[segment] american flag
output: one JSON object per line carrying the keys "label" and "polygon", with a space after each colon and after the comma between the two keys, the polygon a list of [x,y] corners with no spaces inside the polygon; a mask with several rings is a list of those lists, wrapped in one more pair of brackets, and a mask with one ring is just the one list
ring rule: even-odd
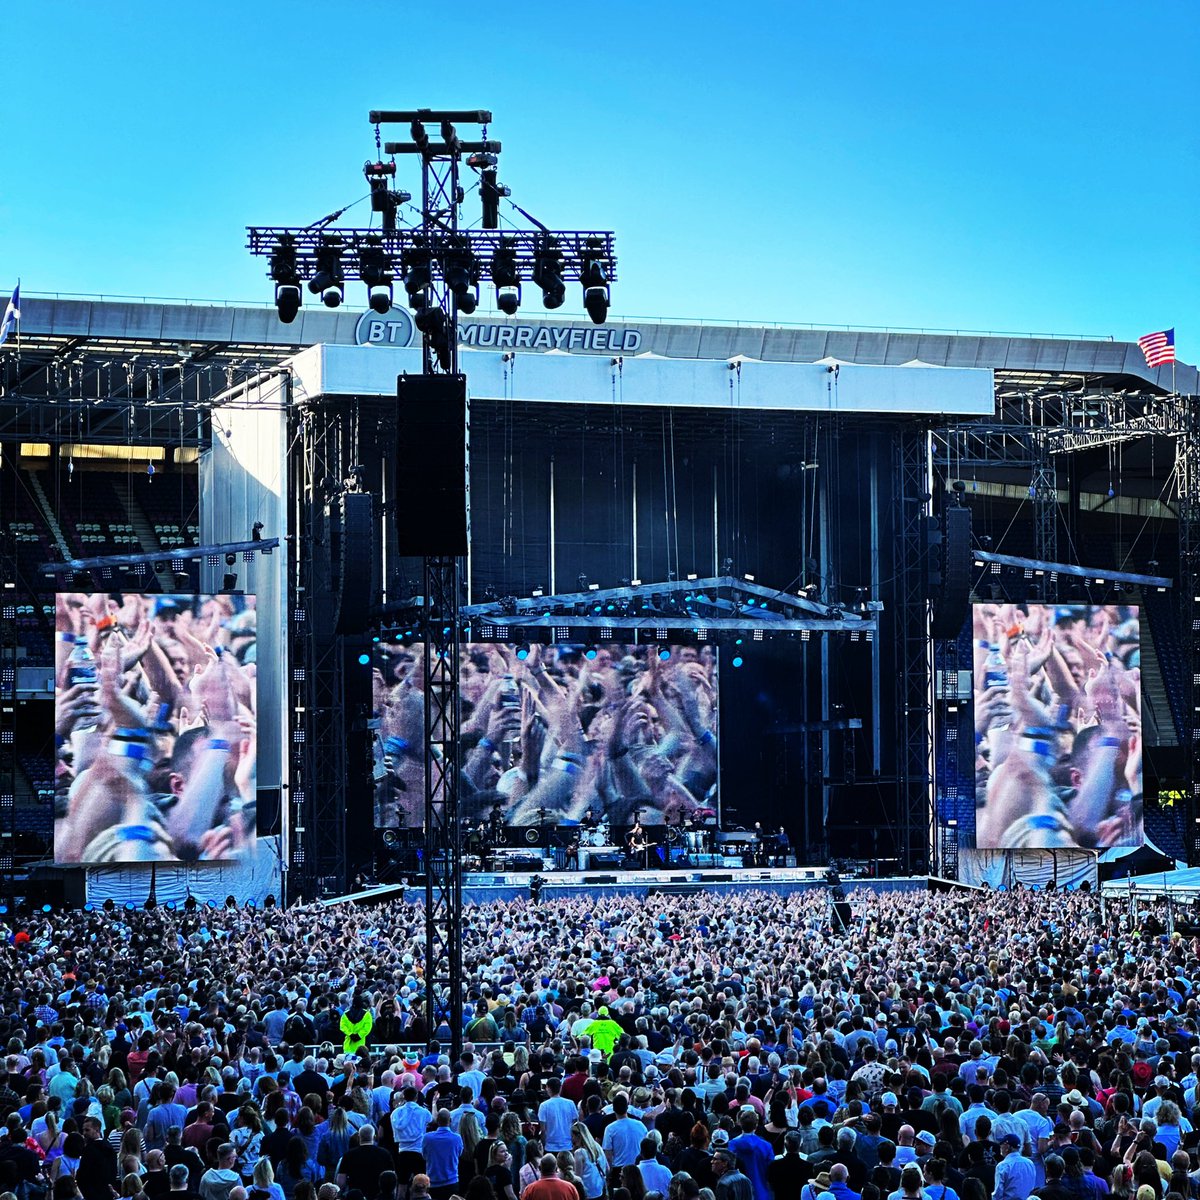
{"label": "american flag", "polygon": [[1145,357],[1148,366],[1152,368],[1175,362],[1175,345],[1174,328],[1167,330],[1150,333],[1138,338],[1137,342]]}

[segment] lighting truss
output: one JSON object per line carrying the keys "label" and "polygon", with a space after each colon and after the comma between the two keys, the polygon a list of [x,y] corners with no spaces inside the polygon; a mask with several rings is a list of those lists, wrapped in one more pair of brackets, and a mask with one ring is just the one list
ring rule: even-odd
{"label": "lighting truss", "polygon": [[223,562],[225,555],[242,553],[244,559],[256,552],[270,555],[279,544],[278,538],[265,538],[258,540],[183,548],[175,547],[152,554],[109,555],[92,558],[77,558],[40,564],[39,570],[42,574],[54,576],[73,571],[89,571],[102,568],[134,568],[138,566],[150,567],[155,563],[185,561],[201,562],[214,557]]}
{"label": "lighting truss", "polygon": [[270,258],[282,238],[290,237],[295,247],[296,271],[302,280],[311,279],[317,270],[317,258],[326,237],[340,238],[341,262],[345,280],[363,280],[360,261],[363,251],[383,249],[395,279],[403,279],[402,262],[414,256],[428,257],[433,280],[445,283],[444,262],[467,249],[486,274],[496,251],[511,251],[521,279],[531,282],[539,251],[547,237],[552,237],[560,254],[563,279],[582,282],[588,261],[597,260],[604,264],[609,282],[616,281],[616,259],[613,233],[605,231],[545,231],[412,228],[383,231],[378,229],[337,227],[332,229],[267,226],[248,228],[248,248],[253,255]]}
{"label": "lighting truss", "polygon": [[524,598],[505,598],[465,607],[460,612],[473,631],[485,625],[495,628],[562,628],[572,630],[602,629],[639,631],[695,632],[704,631],[753,634],[759,631],[784,633],[805,631],[827,633],[877,631],[880,601],[867,601],[859,610],[830,605],[727,575],[701,579],[632,585]]}

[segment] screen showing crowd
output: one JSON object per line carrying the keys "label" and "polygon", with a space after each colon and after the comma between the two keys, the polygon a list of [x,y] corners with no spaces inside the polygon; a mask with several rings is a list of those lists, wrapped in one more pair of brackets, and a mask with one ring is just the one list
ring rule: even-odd
{"label": "screen showing crowd", "polygon": [[[461,808],[464,824],[499,818],[506,824],[578,822],[588,817],[618,826],[631,823],[637,810],[644,825],[709,820],[717,814],[717,673],[715,648],[668,645],[513,645],[480,643],[461,648],[462,753]],[[424,819],[423,646],[382,644],[374,681],[376,825],[385,828],[421,828]]]}
{"label": "screen showing crowd", "polygon": [[1104,848],[1141,845],[1144,841],[1140,709],[1140,645],[1138,608],[1126,606],[978,604],[973,610],[976,771],[976,845],[981,848]]}
{"label": "screen showing crowd", "polygon": [[61,593],[56,596],[56,664],[55,697],[56,768],[54,853],[57,864],[147,861],[218,861],[236,858],[253,848],[256,825],[256,612],[254,596],[189,596],[118,593]]}

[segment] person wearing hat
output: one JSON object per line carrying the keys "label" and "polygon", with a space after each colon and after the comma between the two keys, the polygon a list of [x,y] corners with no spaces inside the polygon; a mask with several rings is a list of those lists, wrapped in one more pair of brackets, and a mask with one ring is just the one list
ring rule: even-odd
{"label": "person wearing hat", "polygon": [[823,1170],[805,1185],[801,1192],[801,1200],[816,1200],[819,1195],[827,1194],[830,1186],[830,1172]]}
{"label": "person wearing hat", "polygon": [[1011,1131],[1004,1133],[999,1140],[1002,1158],[996,1166],[993,1200],[1027,1200],[1036,1186],[1036,1171],[1032,1160],[1024,1154],[1023,1139],[1019,1133]]}
{"label": "person wearing hat", "polygon": [[606,1056],[610,1056],[618,1042],[625,1033],[624,1028],[610,1017],[607,1006],[602,1006],[598,1009],[597,1017],[586,1026],[584,1032],[591,1040],[592,1045]]}
{"label": "person wearing hat", "polygon": [[916,1156],[916,1161],[928,1160],[932,1155],[937,1142],[934,1134],[928,1130],[922,1130],[917,1132],[913,1140],[913,1146]]}
{"label": "person wearing hat", "polygon": [[900,1127],[905,1123],[898,1110],[898,1096],[893,1092],[889,1091],[883,1093],[879,1100],[881,1110],[879,1114],[880,1127],[879,1131],[882,1137],[895,1141],[898,1136]]}

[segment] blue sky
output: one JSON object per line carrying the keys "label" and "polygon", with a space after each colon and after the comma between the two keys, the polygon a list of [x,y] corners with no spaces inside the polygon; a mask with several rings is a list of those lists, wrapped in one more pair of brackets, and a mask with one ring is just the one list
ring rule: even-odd
{"label": "blue sky", "polygon": [[[1174,323],[1183,360],[1200,358],[1200,233],[1197,229],[1200,31],[1194,2],[854,3],[549,3],[440,5],[280,2],[89,5],[55,1],[7,6],[0,31],[0,68],[5,106],[0,144],[0,289],[20,275],[24,290],[268,301],[268,280],[243,248],[246,224],[306,223],[363,195],[362,162],[374,152],[367,111],[376,107],[491,107],[512,197],[552,227],[615,229],[620,260],[613,315],[1115,335],[1124,340]],[[574,288],[562,315],[582,311]]]}

